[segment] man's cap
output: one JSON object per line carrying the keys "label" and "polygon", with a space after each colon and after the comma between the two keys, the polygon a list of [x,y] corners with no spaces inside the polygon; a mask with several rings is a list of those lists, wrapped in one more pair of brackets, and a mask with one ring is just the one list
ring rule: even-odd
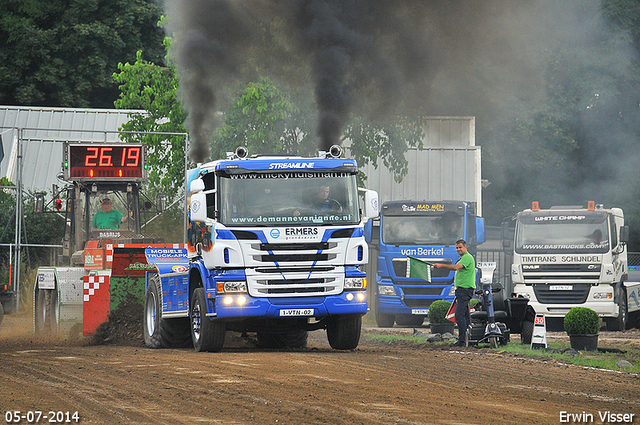
{"label": "man's cap", "polygon": [[100,202],[104,204],[105,203],[111,203],[111,200],[109,198],[105,198]]}

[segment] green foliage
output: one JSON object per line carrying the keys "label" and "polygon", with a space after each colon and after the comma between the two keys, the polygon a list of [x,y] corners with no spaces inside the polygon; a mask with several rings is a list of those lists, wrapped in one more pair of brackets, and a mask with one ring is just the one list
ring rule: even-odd
{"label": "green foliage", "polygon": [[345,138],[351,139],[350,151],[352,156],[357,160],[359,165],[363,166],[370,163],[378,165],[378,159],[381,159],[383,164],[393,172],[396,182],[401,182],[408,171],[408,165],[404,155],[409,148],[423,149],[422,140],[424,136],[420,119],[411,119],[404,117],[397,117],[393,120],[387,120],[383,122],[375,122],[366,121],[361,117],[355,117],[345,130]]}
{"label": "green foliage", "polygon": [[[120,72],[114,74],[114,78],[120,85],[121,95],[114,105],[119,109],[143,109],[145,114],[131,113],[130,120],[121,127],[122,131],[144,132],[186,133],[183,123],[187,117],[177,100],[178,81],[174,68],[162,67],[143,60],[140,50],[136,56],[136,62],[132,65],[128,63],[118,65]],[[151,194],[162,192],[174,197],[180,192],[184,184],[185,166],[185,136],[179,136],[148,134],[126,134],[121,137],[130,142],[146,143],[148,147],[149,183]]]}
{"label": "green foliage", "polygon": [[225,115],[224,123],[217,129],[214,139],[212,158],[221,158],[225,157],[226,152],[233,151],[239,146],[246,146],[250,153],[268,154],[277,153],[297,154],[300,134],[287,125],[290,121],[291,116],[298,111],[285,94],[276,87],[268,77],[263,77],[257,82],[250,82],[243,89],[236,100]]}
{"label": "green foliage", "polygon": [[597,313],[591,309],[583,307],[574,307],[565,315],[564,324],[565,329],[568,335],[581,335],[598,334],[600,327],[600,319]]}
{"label": "green foliage", "polygon": [[[22,229],[22,244],[61,245],[64,229],[64,219],[62,214],[52,212],[46,213],[34,213],[33,198],[26,192],[23,196],[23,213],[24,219]],[[1,189],[0,195],[0,244],[15,243],[16,220],[16,191],[11,189]],[[29,247],[25,246],[22,250],[23,267],[35,267],[50,264],[54,250],[50,248]],[[4,246],[0,251],[0,282],[8,282],[9,248]],[[0,186],[15,186],[4,176],[0,181]],[[13,253],[15,256],[15,245]]]}
{"label": "green foliage", "polygon": [[152,0],[119,0],[113,1],[79,0],[62,1],[58,0],[4,0],[0,9],[0,39],[5,40],[0,45],[0,104],[78,107],[110,107],[117,96],[117,89],[111,77],[119,62],[126,58],[133,58],[137,50],[144,49],[152,60],[162,60],[162,34],[155,28],[161,12],[161,6]]}
{"label": "green foliage", "polygon": [[446,300],[435,300],[430,306],[428,312],[428,318],[430,323],[447,323],[446,315],[452,303]]}
{"label": "green foliage", "polygon": [[[640,373],[640,362],[638,361],[640,350],[632,346],[625,345],[623,353],[603,353],[595,351],[581,353],[581,355],[571,355],[564,352],[570,346],[569,341],[563,342],[549,342],[547,350],[537,349],[531,349],[529,344],[524,345],[516,342],[512,339],[510,343],[504,346],[500,346],[499,351],[516,354],[533,359],[555,359],[565,364],[571,364],[608,370],[620,370],[626,373]],[[427,337],[413,336],[409,334],[399,335],[367,333],[363,335],[362,341],[368,341],[382,343],[388,345],[406,345],[407,342],[416,344],[420,344],[422,350],[428,342]],[[622,368],[615,363],[620,360],[626,360],[633,364],[633,367]],[[436,347],[449,344],[449,340],[441,342],[429,343]]]}

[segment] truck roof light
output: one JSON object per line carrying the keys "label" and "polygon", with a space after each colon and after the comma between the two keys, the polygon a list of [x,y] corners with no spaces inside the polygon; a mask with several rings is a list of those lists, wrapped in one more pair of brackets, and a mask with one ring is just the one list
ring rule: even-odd
{"label": "truck roof light", "polygon": [[535,211],[539,211],[539,202],[537,201],[533,201],[532,204],[532,210]]}
{"label": "truck roof light", "polygon": [[588,201],[588,210],[595,210],[595,202],[593,201]]}

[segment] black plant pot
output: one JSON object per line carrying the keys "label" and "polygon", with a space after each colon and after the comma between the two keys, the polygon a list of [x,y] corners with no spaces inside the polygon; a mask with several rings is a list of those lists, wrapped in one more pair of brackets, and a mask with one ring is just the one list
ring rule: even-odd
{"label": "black plant pot", "polygon": [[586,334],[582,335],[569,335],[570,339],[571,348],[578,350],[596,351],[598,343],[598,334]]}
{"label": "black plant pot", "polygon": [[455,325],[456,324],[450,321],[445,322],[447,323],[431,323],[430,326],[431,333],[436,334],[434,333],[444,334],[448,332],[452,334],[453,334]]}

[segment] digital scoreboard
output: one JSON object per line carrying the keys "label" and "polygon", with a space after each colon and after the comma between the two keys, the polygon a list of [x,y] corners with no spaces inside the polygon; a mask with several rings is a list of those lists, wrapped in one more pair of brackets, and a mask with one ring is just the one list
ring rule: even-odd
{"label": "digital scoreboard", "polygon": [[63,169],[65,180],[74,181],[143,181],[147,179],[146,151],[146,145],[142,144],[118,143],[66,143],[63,162]]}

